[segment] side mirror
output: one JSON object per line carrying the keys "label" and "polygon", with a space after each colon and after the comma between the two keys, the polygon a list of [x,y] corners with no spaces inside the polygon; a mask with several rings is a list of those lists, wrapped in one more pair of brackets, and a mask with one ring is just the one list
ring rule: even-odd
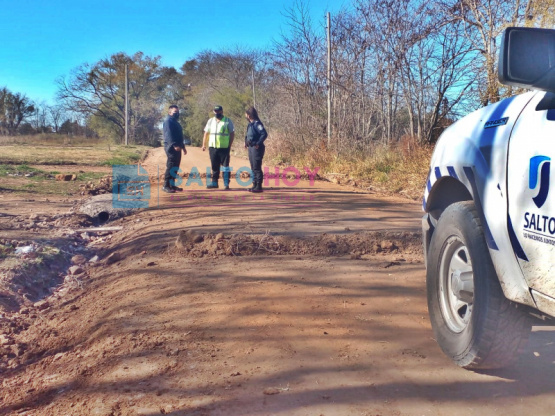
{"label": "side mirror", "polygon": [[503,84],[555,92],[555,30],[530,28],[508,27],[503,35],[499,60],[499,81]]}

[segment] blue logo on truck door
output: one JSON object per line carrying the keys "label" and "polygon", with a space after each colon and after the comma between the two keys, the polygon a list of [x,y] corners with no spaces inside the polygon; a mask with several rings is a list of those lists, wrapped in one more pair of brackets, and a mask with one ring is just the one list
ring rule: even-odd
{"label": "blue logo on truck door", "polygon": [[[523,234],[524,238],[548,245],[555,246],[555,217],[549,216],[541,212],[524,212]],[[549,190],[550,178],[550,162],[551,158],[547,156],[539,155],[530,158],[529,185],[529,189],[532,190],[539,188],[536,196],[532,198],[537,208],[541,208],[546,202]]]}
{"label": "blue logo on truck door", "polygon": [[549,190],[550,178],[550,157],[539,155],[533,157],[530,159],[529,182],[529,189],[535,189],[538,185],[539,181],[539,190],[537,195],[532,199],[538,208],[542,207],[546,201]]}

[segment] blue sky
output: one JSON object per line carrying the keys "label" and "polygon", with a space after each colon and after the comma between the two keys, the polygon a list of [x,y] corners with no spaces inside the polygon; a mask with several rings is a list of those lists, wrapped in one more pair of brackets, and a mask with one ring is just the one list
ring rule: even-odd
{"label": "blue sky", "polygon": [[[122,1],[114,0],[0,0],[0,87],[6,86],[10,91],[24,93],[33,100],[54,103],[56,89],[55,79],[69,74],[72,69],[84,63],[93,63],[114,53],[122,51],[131,54],[141,51],[150,56],[160,55],[164,64],[178,68],[197,53],[207,49],[220,50],[237,45],[256,48],[271,47],[273,39],[279,39],[281,32],[287,30],[284,10],[294,5],[295,0],[247,0],[243,1],[219,0],[208,1],[178,0],[166,2],[149,0]],[[349,0],[311,0],[308,5],[315,26],[325,27],[325,13],[337,11]]]}

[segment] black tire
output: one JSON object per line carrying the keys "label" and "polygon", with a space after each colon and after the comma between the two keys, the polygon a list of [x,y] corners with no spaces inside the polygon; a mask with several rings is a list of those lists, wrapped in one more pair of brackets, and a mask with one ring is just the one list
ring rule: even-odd
{"label": "black tire", "polygon": [[469,369],[497,369],[513,365],[523,351],[530,333],[532,322],[528,315],[519,310],[517,305],[505,298],[492,263],[484,237],[480,217],[472,201],[465,201],[450,205],[443,213],[432,236],[427,261],[427,292],[429,313],[435,337],[442,350],[459,366]]}

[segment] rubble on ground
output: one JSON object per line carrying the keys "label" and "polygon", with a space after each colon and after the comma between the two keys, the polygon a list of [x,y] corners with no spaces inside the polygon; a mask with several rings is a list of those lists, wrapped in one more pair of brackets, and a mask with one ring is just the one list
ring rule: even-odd
{"label": "rubble on ground", "polygon": [[93,196],[101,194],[112,194],[112,176],[108,175],[98,179],[100,180],[96,183],[92,181],[88,181],[86,184],[82,184],[79,186],[80,190],[80,195],[91,195]]}

